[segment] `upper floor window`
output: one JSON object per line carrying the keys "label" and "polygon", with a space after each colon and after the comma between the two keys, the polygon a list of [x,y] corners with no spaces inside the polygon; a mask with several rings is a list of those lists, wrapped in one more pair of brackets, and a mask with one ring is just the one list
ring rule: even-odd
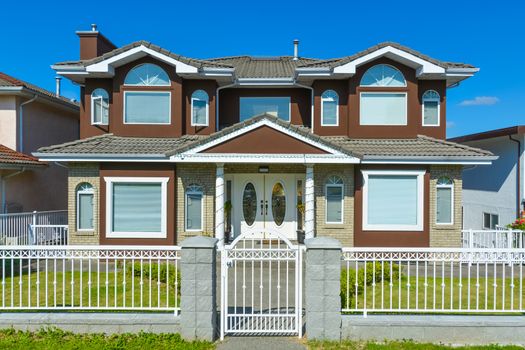
{"label": "upper floor window", "polygon": [[92,92],[91,97],[91,118],[92,124],[97,125],[107,125],[109,120],[109,97],[107,92],[104,89],[98,88]]}
{"label": "upper floor window", "polygon": [[360,85],[367,87],[405,87],[406,83],[405,79],[402,73],[396,68],[392,66],[385,64],[378,64],[368,69],[362,77]]}
{"label": "upper floor window", "polygon": [[423,107],[423,126],[439,126],[440,95],[436,91],[432,90],[429,90],[424,93],[422,97]]}
{"label": "upper floor window", "polygon": [[170,124],[171,102],[171,96],[170,92],[158,91],[124,91],[124,122],[127,124]]}
{"label": "upper floor window", "polygon": [[339,121],[339,98],[337,93],[333,90],[325,90],[321,96],[321,116],[322,126],[337,126]]}
{"label": "upper floor window", "polygon": [[191,126],[207,126],[209,122],[209,99],[208,95],[205,91],[201,90],[196,90],[191,97]]}
{"label": "upper floor window", "polygon": [[257,115],[268,114],[275,116],[286,121],[290,121],[290,97],[240,97],[240,121],[243,121]]}
{"label": "upper floor window", "polygon": [[145,63],[147,64],[142,64],[135,67],[129,71],[125,79],[124,84],[134,86],[170,86],[170,80],[168,75],[163,69],[156,65],[149,63]]}

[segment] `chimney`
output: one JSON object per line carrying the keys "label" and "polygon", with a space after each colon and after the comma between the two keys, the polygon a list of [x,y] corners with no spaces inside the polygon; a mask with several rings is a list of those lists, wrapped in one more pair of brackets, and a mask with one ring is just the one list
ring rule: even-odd
{"label": "chimney", "polygon": [[61,77],[58,76],[54,79],[56,79],[56,88],[55,93],[56,97],[60,97],[61,93]]}
{"label": "chimney", "polygon": [[99,32],[96,24],[91,24],[91,30],[87,31],[77,31],[76,33],[80,40],[80,60],[86,60],[91,59],[102,55],[116,48],[116,46],[112,42]]}
{"label": "chimney", "polygon": [[296,39],[293,41],[294,49],[294,53],[293,60],[298,60],[299,56],[298,55],[298,49],[299,41],[300,40]]}

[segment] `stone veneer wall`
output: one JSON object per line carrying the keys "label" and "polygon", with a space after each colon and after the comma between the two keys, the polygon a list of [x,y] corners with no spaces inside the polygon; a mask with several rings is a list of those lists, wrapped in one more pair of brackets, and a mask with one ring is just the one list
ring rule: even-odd
{"label": "stone veneer wall", "polygon": [[[461,247],[462,214],[462,166],[458,165],[432,165],[430,168],[430,218],[430,247]],[[443,176],[447,176],[454,182],[454,198],[453,213],[454,217],[452,225],[436,225],[436,198],[437,192],[436,188],[437,180]]]}
{"label": "stone veneer wall", "polygon": [[[99,198],[100,188],[99,165],[98,163],[70,163],[68,166],[69,170],[68,179],[68,215],[69,237],[69,244],[77,245],[92,244],[99,244]],[[78,232],[76,229],[76,189],[80,183],[89,183],[93,187],[94,195],[93,231],[86,231]]]}
{"label": "stone veneer wall", "polygon": [[[354,165],[345,165],[323,164],[323,165],[314,165],[315,223],[316,237],[321,237],[326,236],[334,238],[338,240],[346,247],[352,247],[354,244],[354,188],[355,184],[354,173]],[[343,179],[344,185],[344,199],[343,224],[325,224],[325,211],[326,207],[325,196],[325,184],[328,178],[334,175],[339,176]]]}

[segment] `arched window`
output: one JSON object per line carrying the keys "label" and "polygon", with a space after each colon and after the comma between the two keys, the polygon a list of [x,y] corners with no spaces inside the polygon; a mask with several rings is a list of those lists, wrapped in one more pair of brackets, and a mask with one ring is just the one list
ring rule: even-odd
{"label": "arched window", "polygon": [[449,177],[443,176],[438,179],[436,185],[436,223],[439,224],[449,225],[453,224],[453,216],[454,194],[453,181]]}
{"label": "arched window", "polygon": [[191,97],[191,126],[208,126],[209,120],[209,99],[208,95],[205,91],[201,90],[196,90]]}
{"label": "arched window", "polygon": [[321,118],[322,126],[337,126],[339,121],[339,98],[337,93],[333,90],[325,90],[321,96]]}
{"label": "arched window", "polygon": [[170,80],[168,74],[160,67],[154,64],[149,63],[145,63],[137,66],[130,70],[126,76],[124,84],[134,86],[170,86]]}
{"label": "arched window", "polygon": [[91,97],[91,119],[93,125],[107,125],[109,120],[109,96],[105,89],[97,88],[92,92]]}
{"label": "arched window", "polygon": [[94,191],[92,185],[88,183],[82,183],[77,186],[76,193],[77,215],[77,231],[90,231],[94,230],[94,224],[93,220],[94,216]]}
{"label": "arched window", "polygon": [[360,86],[371,87],[405,87],[406,83],[405,79],[402,73],[396,68],[392,66],[385,64],[378,64],[368,69],[364,74],[361,80]]}
{"label": "arched window", "polygon": [[440,95],[436,91],[432,90],[428,90],[422,95],[423,111],[423,126],[439,126]]}
{"label": "arched window", "polygon": [[191,184],[186,188],[185,201],[185,212],[186,220],[185,231],[203,231],[203,190],[201,186],[196,184]]}
{"label": "arched window", "polygon": [[325,199],[326,203],[325,208],[325,222],[339,224],[343,223],[344,194],[344,184],[342,178],[335,175],[328,178],[325,184]]}

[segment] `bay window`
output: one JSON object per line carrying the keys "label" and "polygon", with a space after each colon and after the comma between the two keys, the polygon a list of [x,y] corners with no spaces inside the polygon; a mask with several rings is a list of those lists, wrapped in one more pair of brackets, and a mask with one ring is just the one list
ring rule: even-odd
{"label": "bay window", "polygon": [[240,97],[240,121],[243,121],[252,117],[263,114],[269,114],[285,121],[290,121],[290,97]]}

